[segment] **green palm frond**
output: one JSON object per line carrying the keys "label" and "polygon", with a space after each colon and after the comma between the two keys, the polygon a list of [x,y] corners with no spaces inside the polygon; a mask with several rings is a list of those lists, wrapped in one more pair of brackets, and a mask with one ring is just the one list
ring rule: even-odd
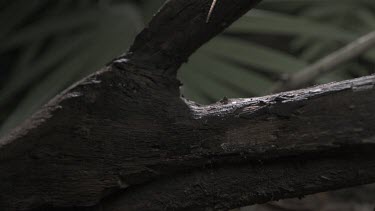
{"label": "green palm frond", "polygon": [[[146,14],[140,2],[132,1],[60,1],[56,3],[51,3],[47,1],[35,1],[36,3],[28,3],[17,1],[5,8],[7,14],[2,13],[6,30],[0,34],[0,55],[10,54],[14,60],[10,73],[2,85],[0,92],[0,108],[4,113],[8,111],[9,115],[0,116],[4,122],[1,131],[6,131],[30,115],[39,107],[73,82],[100,68],[113,58],[119,55],[128,48],[137,33],[144,27]],[[17,14],[15,5],[21,5],[24,12],[14,20],[7,22],[13,14]],[[155,1],[151,4],[155,7],[157,2],[161,5],[161,1]],[[21,92],[22,99],[18,100]]]}

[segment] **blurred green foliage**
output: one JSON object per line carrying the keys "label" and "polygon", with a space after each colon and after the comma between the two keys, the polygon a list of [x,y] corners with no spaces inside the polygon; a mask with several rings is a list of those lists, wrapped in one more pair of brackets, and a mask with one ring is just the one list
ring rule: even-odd
{"label": "blurred green foliage", "polygon": [[[86,75],[103,67],[108,61],[124,52],[128,48],[135,36],[144,26],[162,4],[164,0],[61,0],[57,1],[41,0],[0,0],[0,126],[0,135],[21,122],[60,91]],[[264,0],[259,6],[230,27],[227,31],[210,42],[193,55],[189,62],[182,67],[179,76],[185,85],[181,88],[184,95],[191,99],[205,104],[214,102],[223,97],[250,97],[268,93],[274,83],[297,71],[360,36],[375,29],[375,0]],[[374,50],[320,78],[316,83],[345,79],[374,73],[375,54]]]}

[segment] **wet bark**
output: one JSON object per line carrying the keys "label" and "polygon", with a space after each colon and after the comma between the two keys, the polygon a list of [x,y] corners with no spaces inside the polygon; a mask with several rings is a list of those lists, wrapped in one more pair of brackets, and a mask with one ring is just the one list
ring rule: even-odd
{"label": "wet bark", "polygon": [[204,210],[208,208],[225,210],[246,205],[375,182],[375,76],[371,76],[300,90],[252,99],[226,99],[209,106],[202,106],[180,97],[179,88],[180,84],[175,76],[178,68],[199,47],[255,5],[259,1],[220,0],[208,25],[205,21],[210,2],[198,0],[171,0],[166,3],[149,25],[137,38],[127,54],[114,60],[105,68],[77,83],[52,100],[29,119],[0,141],[0,206],[1,210],[183,210]]}

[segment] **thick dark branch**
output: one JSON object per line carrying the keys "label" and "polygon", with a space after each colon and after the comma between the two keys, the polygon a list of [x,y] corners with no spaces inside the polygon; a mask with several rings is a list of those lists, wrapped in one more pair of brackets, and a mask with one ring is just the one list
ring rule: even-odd
{"label": "thick dark branch", "polygon": [[[276,151],[266,155],[267,158],[306,153],[321,150],[329,150],[349,146],[368,144],[373,144],[375,131],[373,131],[375,124],[366,124],[370,122],[375,120],[375,109],[371,105],[375,103],[374,95],[375,75],[336,83],[327,84],[306,89],[281,93],[263,97],[247,99],[229,99],[210,106],[194,106],[194,102],[190,106],[195,118],[205,122],[208,130],[214,128],[221,127],[226,133],[214,138],[220,142],[218,151],[227,150],[228,153],[244,153],[249,152],[257,158],[261,158],[257,153],[262,154],[266,151]],[[207,140],[212,144],[215,140]],[[361,119],[357,123],[356,118]]]}
{"label": "thick dark branch", "polygon": [[[375,87],[375,75],[349,81],[253,99],[226,100],[210,106],[200,106],[179,97],[179,81],[162,73],[172,73],[199,46],[224,28],[223,20],[230,22],[251,7],[255,1],[233,0],[220,0],[208,27],[202,29],[199,20],[204,24],[209,3],[201,0],[170,0],[141,35],[137,39],[130,53],[105,69],[86,78],[70,88],[46,105],[30,119],[6,137],[0,140],[0,210],[27,210],[46,207],[50,210],[58,208],[86,207],[107,210],[193,210],[209,208],[223,209],[361,184],[375,182]],[[197,29],[189,22],[196,23]],[[175,34],[169,30],[176,29]]]}
{"label": "thick dark branch", "polygon": [[195,119],[194,134],[186,133],[183,137],[189,137],[188,141],[178,140],[174,149],[182,147],[190,148],[188,154],[178,156],[169,162],[169,169],[189,168],[196,167],[187,172],[181,170],[172,175],[168,174],[155,181],[132,189],[103,202],[103,210],[128,210],[199,209],[213,208],[217,210],[226,210],[246,204],[255,204],[288,197],[299,197],[308,194],[368,183],[375,182],[375,116],[375,75],[353,80],[319,86],[308,89],[252,99],[236,99],[225,101],[209,106],[199,106],[189,103]]}
{"label": "thick dark branch", "polygon": [[174,0],[172,1],[167,1],[156,17],[150,22],[149,26],[138,35],[133,45],[127,54],[115,61],[122,63],[130,63],[142,67],[150,68],[154,71],[166,72],[169,75],[173,75],[181,64],[187,61],[190,55],[202,45],[222,31],[262,0],[222,0],[218,1],[213,14],[212,13],[209,23],[205,22],[212,2],[205,0]]}
{"label": "thick dark branch", "polygon": [[[0,206],[9,210],[18,210],[48,204],[55,207],[90,206],[97,204],[102,197],[109,196],[99,204],[105,210],[131,210],[196,209],[204,207],[211,207],[224,209],[288,197],[292,197],[361,184],[375,182],[375,115],[375,76],[316,87],[310,89],[251,99],[231,100],[206,107],[197,106],[192,103],[185,104],[182,100],[167,93],[164,89],[170,83],[156,84],[152,81],[162,81],[161,78],[152,78],[145,73],[140,75],[109,70],[91,79],[91,85],[81,85],[69,91],[48,119],[38,127],[2,146],[0,170],[2,196]],[[119,98],[122,94],[134,96],[130,98]],[[131,85],[135,80],[139,83],[136,88]],[[130,87],[122,87],[123,80]]]}

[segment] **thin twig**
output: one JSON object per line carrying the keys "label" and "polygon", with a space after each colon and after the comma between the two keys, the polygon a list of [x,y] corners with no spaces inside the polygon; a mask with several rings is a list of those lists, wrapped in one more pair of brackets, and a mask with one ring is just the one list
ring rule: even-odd
{"label": "thin twig", "polygon": [[212,14],[213,11],[217,2],[217,0],[213,0],[213,1],[210,8],[209,12],[207,16],[206,23],[208,23]]}
{"label": "thin twig", "polygon": [[315,63],[303,69],[295,74],[290,76],[286,81],[278,83],[273,87],[272,91],[273,93],[301,88],[307,86],[313,82],[318,78],[323,75],[332,71],[337,67],[359,56],[370,49],[375,46],[375,30],[361,37],[335,52],[319,60]]}

